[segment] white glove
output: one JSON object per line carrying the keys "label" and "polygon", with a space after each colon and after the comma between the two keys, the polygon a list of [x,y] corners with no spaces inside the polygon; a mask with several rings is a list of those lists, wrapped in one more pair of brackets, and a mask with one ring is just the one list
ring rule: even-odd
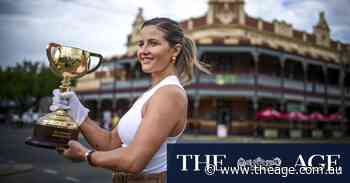
{"label": "white glove", "polygon": [[71,116],[78,126],[80,126],[84,121],[88,115],[89,111],[89,109],[82,105],[79,99],[75,93],[76,92],[71,91],[62,93],[57,89],[56,89],[52,91],[53,95],[53,99],[52,97],[53,102],[50,108],[51,111],[55,111],[59,109],[63,109],[67,110],[69,115]]}

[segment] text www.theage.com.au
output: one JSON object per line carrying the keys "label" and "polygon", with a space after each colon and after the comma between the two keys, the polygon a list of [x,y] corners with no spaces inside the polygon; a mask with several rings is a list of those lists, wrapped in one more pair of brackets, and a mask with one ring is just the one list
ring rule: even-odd
{"label": "text www.theage.com.au", "polygon": [[290,167],[268,166],[269,167],[261,166],[252,166],[254,167],[246,166],[225,166],[217,167],[214,165],[210,164],[205,167],[205,174],[208,175],[220,174],[223,175],[243,175],[241,176],[248,175],[278,175],[282,177],[287,177],[290,175],[341,175],[342,173],[342,167]]}
{"label": "text www.theage.com.au", "polygon": [[343,175],[341,163],[342,158],[340,154],[314,154],[307,156],[300,154],[296,156],[294,166],[282,166],[282,160],[278,157],[268,160],[258,157],[254,159],[245,159],[241,157],[237,160],[235,165],[231,166],[231,164],[223,160],[227,160],[227,154],[219,154],[211,155],[207,154],[203,156],[199,155],[192,155],[180,154],[176,156],[180,161],[182,165],[180,171],[185,172],[191,171],[189,165],[193,165],[193,171],[198,172],[204,169],[204,173],[207,175],[240,175],[244,176],[253,175],[277,175],[283,177],[287,177],[290,175]]}

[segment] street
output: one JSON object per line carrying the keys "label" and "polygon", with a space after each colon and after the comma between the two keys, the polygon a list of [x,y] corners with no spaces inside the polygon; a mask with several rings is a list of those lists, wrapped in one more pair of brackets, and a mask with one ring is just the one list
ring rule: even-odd
{"label": "street", "polygon": [[[26,137],[31,136],[33,132],[33,128],[30,126],[19,128],[14,125],[6,124],[0,124],[0,131],[1,135],[0,144],[0,183],[39,183],[43,182],[58,183],[70,183],[79,182],[90,183],[111,182],[111,172],[108,170],[90,167],[86,162],[74,163],[64,158],[55,151],[46,149],[29,146],[24,143]],[[350,138],[332,139],[268,139],[252,137],[247,137],[233,136],[225,138],[218,138],[213,135],[194,135],[184,134],[178,143],[262,143],[350,143]],[[79,138],[83,144],[87,145],[83,138]]]}
{"label": "street", "polygon": [[[16,128],[15,126],[11,126],[7,124],[0,124],[0,131],[1,135],[0,144],[1,144],[0,151],[0,183],[15,183],[19,182],[24,183],[39,183],[43,182],[58,183],[68,183],[81,182],[88,183],[107,182],[111,182],[111,172],[104,169],[90,167],[86,162],[74,163],[69,160],[65,159],[55,151],[41,148],[37,148],[29,146],[24,143],[25,138],[32,135],[32,127]],[[87,142],[80,140],[85,144]]]}

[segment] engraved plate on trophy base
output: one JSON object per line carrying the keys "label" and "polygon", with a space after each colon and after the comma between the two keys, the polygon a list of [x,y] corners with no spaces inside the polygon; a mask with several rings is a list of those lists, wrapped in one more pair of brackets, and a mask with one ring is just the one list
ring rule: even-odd
{"label": "engraved plate on trophy base", "polygon": [[69,140],[78,140],[78,136],[79,132],[77,129],[69,129],[59,128],[58,126],[40,125],[35,125],[34,129],[34,133],[33,137],[29,137],[26,141],[26,144],[44,148],[55,149],[58,147],[66,147]]}

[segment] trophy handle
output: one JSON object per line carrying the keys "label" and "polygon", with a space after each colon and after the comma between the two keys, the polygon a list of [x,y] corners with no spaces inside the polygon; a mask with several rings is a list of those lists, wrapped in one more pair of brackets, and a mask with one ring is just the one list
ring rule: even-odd
{"label": "trophy handle", "polygon": [[[100,54],[94,53],[90,53],[89,56],[90,58],[91,56],[94,57],[98,57],[99,59],[99,61],[97,65],[86,73],[87,74],[91,73],[98,69],[98,68],[101,64],[103,59],[103,56]],[[89,64],[89,66],[91,61],[89,57]]]}
{"label": "trophy handle", "polygon": [[60,48],[63,47],[59,44],[55,43],[49,43],[46,50],[47,56],[50,64],[50,68],[56,75],[60,76],[60,73],[58,72],[56,67],[52,56],[51,53],[52,48],[58,48],[58,51],[61,52]]}

